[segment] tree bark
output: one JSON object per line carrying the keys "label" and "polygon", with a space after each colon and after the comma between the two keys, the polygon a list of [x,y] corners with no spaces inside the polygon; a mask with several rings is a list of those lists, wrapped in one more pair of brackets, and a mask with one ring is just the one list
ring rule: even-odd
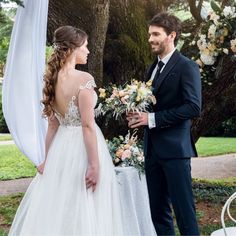
{"label": "tree bark", "polygon": [[199,24],[203,21],[200,12],[201,14],[201,11],[203,0],[200,0],[197,7],[196,2],[196,0],[188,0],[189,5],[190,9],[190,11],[195,20],[196,20],[197,24],[197,25],[201,25]]}
{"label": "tree bark", "polygon": [[93,27],[90,32],[90,36],[89,41],[91,50],[90,51],[90,58],[93,58],[93,60],[90,60],[88,64],[88,68],[94,75],[95,76],[98,87],[101,87],[103,84],[103,61],[104,47],[106,39],[106,35],[108,26],[109,18],[109,13],[110,1],[108,0],[97,0],[95,1],[93,0],[89,2],[92,6],[92,15],[94,15]]}
{"label": "tree bark", "polygon": [[88,70],[95,78],[97,85],[100,86],[102,85],[103,77],[103,57],[104,47],[109,19],[109,0],[67,0],[66,3],[62,0],[50,0],[49,3],[48,28],[48,43],[51,44],[53,39],[53,33],[58,26],[67,25],[71,25],[80,28],[84,30],[88,33],[89,37],[89,48],[90,52],[88,63]]}

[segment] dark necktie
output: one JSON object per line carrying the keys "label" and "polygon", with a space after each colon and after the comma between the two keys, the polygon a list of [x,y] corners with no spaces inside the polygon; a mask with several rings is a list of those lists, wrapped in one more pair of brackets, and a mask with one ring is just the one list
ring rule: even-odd
{"label": "dark necktie", "polygon": [[159,61],[158,64],[158,69],[157,70],[154,78],[152,84],[153,87],[156,87],[157,81],[160,74],[162,68],[165,64],[161,61]]}

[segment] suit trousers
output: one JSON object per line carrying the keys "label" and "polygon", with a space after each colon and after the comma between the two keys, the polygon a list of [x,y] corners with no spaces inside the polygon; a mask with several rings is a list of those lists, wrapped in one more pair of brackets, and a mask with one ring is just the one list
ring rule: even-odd
{"label": "suit trousers", "polygon": [[149,155],[145,160],[145,167],[151,213],[152,219],[157,235],[175,235],[174,230],[171,206],[172,205],[175,214],[178,227],[181,235],[199,235],[199,232],[196,217],[195,207],[192,189],[191,168],[190,164],[191,160],[190,158],[184,158],[162,159],[151,153]]}

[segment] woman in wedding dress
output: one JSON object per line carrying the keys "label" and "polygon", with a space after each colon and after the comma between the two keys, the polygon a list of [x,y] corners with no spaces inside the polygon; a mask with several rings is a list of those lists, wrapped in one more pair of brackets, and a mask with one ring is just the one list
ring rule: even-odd
{"label": "woman in wedding dress", "polygon": [[89,51],[87,47],[87,36],[85,32],[71,26],[64,26],[57,29],[54,34],[54,51],[49,60],[44,80],[45,84],[43,91],[44,114],[48,119],[48,128],[45,145],[46,153],[46,159],[38,168],[38,173],[30,185],[18,209],[9,233],[12,236],[58,236],[62,235],[69,236],[76,235],[83,236],[97,236],[128,235],[123,230],[121,218],[120,205],[116,179],[111,158],[104,138],[94,119],[94,108],[97,101],[97,96],[94,90],[95,84],[93,77],[89,74],[75,69],[75,64],[86,64]]}

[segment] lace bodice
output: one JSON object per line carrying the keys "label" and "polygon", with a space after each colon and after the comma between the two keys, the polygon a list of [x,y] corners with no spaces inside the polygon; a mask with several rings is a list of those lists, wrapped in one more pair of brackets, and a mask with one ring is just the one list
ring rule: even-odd
{"label": "lace bodice", "polygon": [[[81,126],[81,116],[79,110],[79,108],[76,102],[77,98],[77,96],[73,96],[68,104],[68,105],[66,114],[64,116],[59,113],[60,112],[55,112],[55,116],[56,116],[61,126]],[[95,80],[89,80],[84,86],[80,86],[79,91],[85,89],[90,89],[97,86],[96,85],[94,81]],[[95,91],[94,92],[94,108],[97,102],[97,95]]]}

